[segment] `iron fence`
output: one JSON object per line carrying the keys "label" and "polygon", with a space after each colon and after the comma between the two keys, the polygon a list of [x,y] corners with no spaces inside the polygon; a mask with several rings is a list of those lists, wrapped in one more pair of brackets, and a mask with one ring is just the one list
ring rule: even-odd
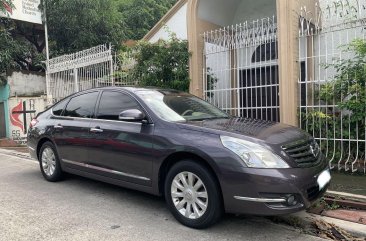
{"label": "iron fence", "polygon": [[203,74],[204,98],[208,101],[220,108],[234,115],[245,117],[276,121],[280,121],[279,108],[279,94],[278,54],[277,33],[277,25],[276,18],[272,17],[235,25],[207,32],[203,34],[204,46],[204,65]]}
{"label": "iron fence", "polygon": [[366,50],[363,56],[358,48],[366,47],[366,24],[366,0],[355,0],[353,1],[331,1],[315,4],[315,8],[311,12],[305,7],[301,8],[299,15],[300,20],[299,43],[300,56],[299,61],[300,74],[299,79],[299,121],[300,127],[312,134],[318,141],[332,168],[353,172],[360,171],[366,172],[366,160],[365,156],[366,144],[366,101],[365,97],[366,89]]}
{"label": "iron fence", "polygon": [[79,52],[50,59],[47,65],[46,79],[47,85],[47,94],[49,97],[49,104],[54,103],[73,93],[91,88],[93,88],[114,85],[113,70],[113,65],[112,50],[111,46],[104,45],[101,45]]}

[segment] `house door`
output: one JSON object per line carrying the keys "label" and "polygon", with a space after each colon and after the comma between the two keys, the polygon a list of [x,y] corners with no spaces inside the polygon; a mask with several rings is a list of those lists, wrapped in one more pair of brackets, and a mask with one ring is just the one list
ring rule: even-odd
{"label": "house door", "polygon": [[259,67],[250,69],[240,70],[240,76],[239,80],[240,86],[240,96],[241,116],[251,118],[275,121],[280,122],[279,93],[278,70],[278,65],[272,65],[274,66]]}
{"label": "house door", "polygon": [[0,138],[5,138],[6,136],[6,132],[5,115],[5,108],[4,108],[5,106],[3,102],[1,102],[0,105]]}

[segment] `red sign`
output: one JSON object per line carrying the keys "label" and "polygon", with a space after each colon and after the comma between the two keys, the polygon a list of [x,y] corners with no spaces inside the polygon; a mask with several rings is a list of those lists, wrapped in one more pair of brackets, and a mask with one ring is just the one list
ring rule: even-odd
{"label": "red sign", "polygon": [[19,120],[20,115],[22,115],[21,113],[23,110],[23,103],[21,102],[11,110],[10,119],[12,125],[16,126],[22,129],[23,133],[24,131],[24,126],[23,122]]}
{"label": "red sign", "polygon": [[[26,101],[20,101],[19,104],[12,109],[10,115],[10,120],[13,126],[16,126],[20,128],[24,134],[27,134],[27,114],[32,114],[37,112],[34,110],[27,110],[26,107]],[[19,120],[20,115],[23,115],[23,121]]]}

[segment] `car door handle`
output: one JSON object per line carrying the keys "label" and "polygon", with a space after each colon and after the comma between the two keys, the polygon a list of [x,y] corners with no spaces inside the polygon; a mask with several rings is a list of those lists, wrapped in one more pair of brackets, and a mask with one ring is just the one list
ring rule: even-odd
{"label": "car door handle", "polygon": [[63,126],[60,124],[56,125],[55,124],[54,129],[63,129]]}
{"label": "car door handle", "polygon": [[102,133],[103,131],[103,130],[99,128],[101,127],[94,127],[96,128],[91,128],[90,131],[94,133]]}

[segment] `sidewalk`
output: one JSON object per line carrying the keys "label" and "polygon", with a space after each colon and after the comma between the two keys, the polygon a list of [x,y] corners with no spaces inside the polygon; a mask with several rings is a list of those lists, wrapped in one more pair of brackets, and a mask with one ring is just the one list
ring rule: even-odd
{"label": "sidewalk", "polygon": [[358,195],[362,195],[366,196],[366,174],[365,176],[362,169],[362,172],[358,173],[345,173],[337,171],[333,171],[332,174],[332,181],[329,189],[333,191],[350,193]]}

